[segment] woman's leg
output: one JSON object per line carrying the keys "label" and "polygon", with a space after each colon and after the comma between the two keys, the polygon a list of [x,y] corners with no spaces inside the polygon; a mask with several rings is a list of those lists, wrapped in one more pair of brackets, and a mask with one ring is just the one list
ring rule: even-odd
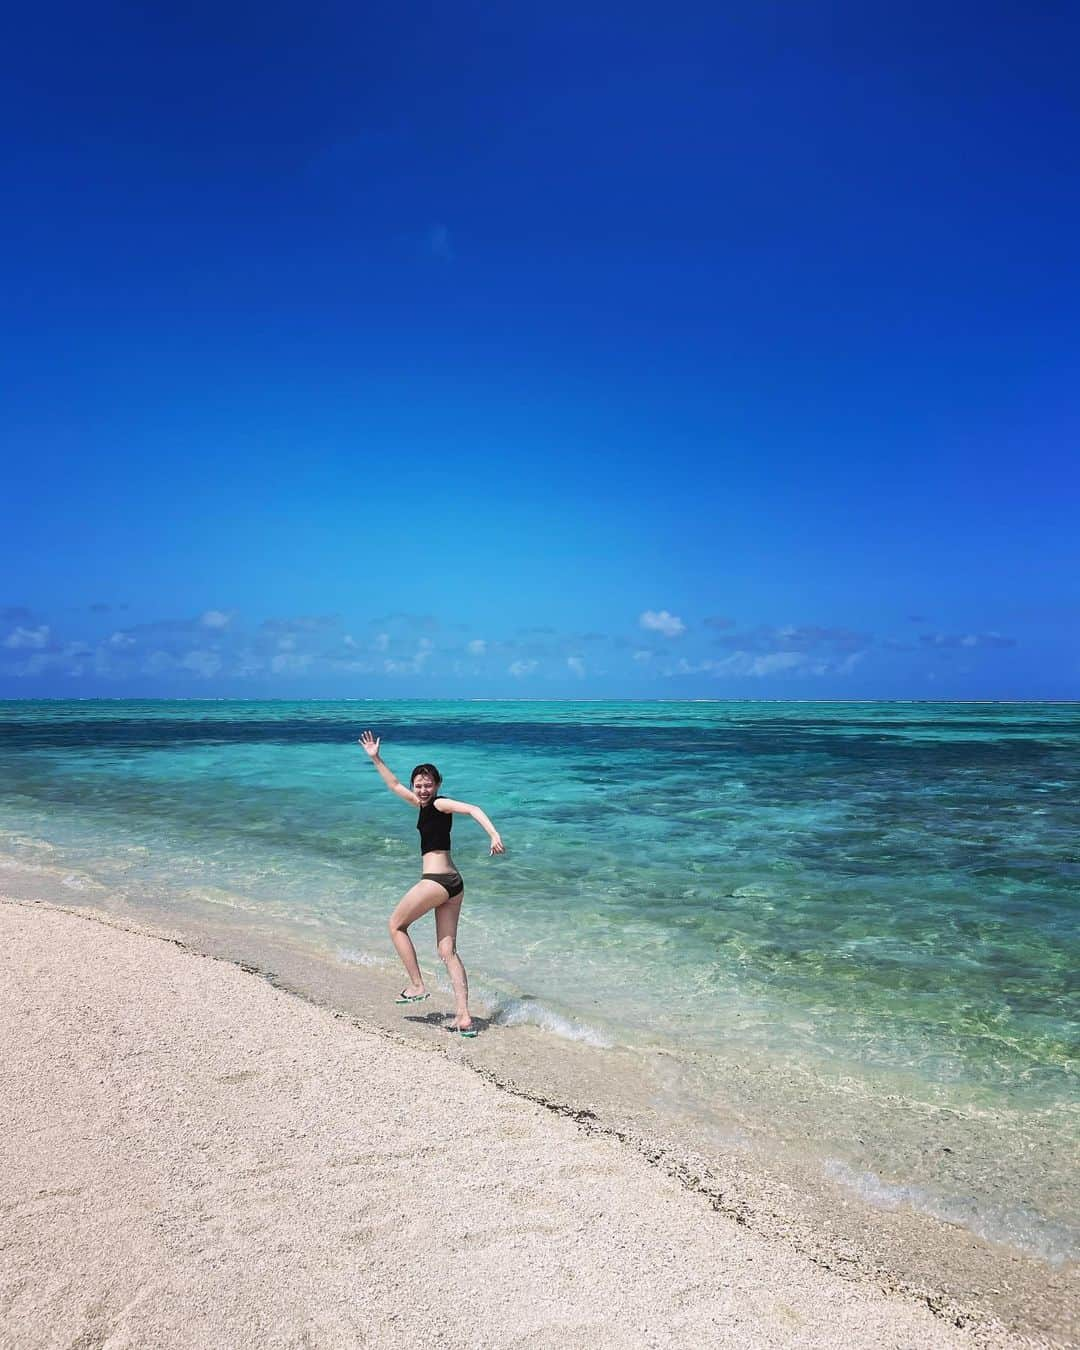
{"label": "woman's leg", "polygon": [[463,897],[463,893],[437,907],[436,913],[436,932],[438,953],[448,972],[454,991],[456,1010],[452,1025],[457,1029],[468,1029],[472,1022],[468,1007],[468,986],[466,970],[456,949],[456,938]]}
{"label": "woman's leg", "polygon": [[426,992],[414,945],[408,933],[409,926],[429,910],[447,902],[447,890],[438,883],[430,880],[422,880],[412,887],[399,902],[389,919],[389,929],[392,941],[411,981],[404,992],[412,997]]}

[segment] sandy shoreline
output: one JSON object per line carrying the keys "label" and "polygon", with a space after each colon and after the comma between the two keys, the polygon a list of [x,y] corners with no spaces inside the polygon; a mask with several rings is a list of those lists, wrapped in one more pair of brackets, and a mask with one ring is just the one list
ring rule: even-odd
{"label": "sandy shoreline", "polygon": [[2,1093],[8,1118],[0,1177],[0,1342],[5,1346],[491,1345],[665,1345],[688,1340],[716,1346],[951,1346],[1036,1344],[980,1317],[961,1328],[911,1298],[829,1271],[781,1241],[751,1231],[619,1142],[494,1086],[447,1053],[432,1054],[296,998],[231,964],[93,916],[42,903],[0,902],[3,958],[0,1004],[7,1048]]}

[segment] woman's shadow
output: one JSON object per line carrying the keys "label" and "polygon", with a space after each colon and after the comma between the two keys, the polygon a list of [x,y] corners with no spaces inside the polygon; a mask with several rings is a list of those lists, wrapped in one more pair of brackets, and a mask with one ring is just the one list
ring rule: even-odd
{"label": "woman's shadow", "polygon": [[[456,1028],[452,1028],[449,1024],[455,1014],[447,1012],[430,1011],[422,1014],[418,1013],[405,1014],[402,1020],[410,1022],[418,1026],[424,1026],[457,1034]],[[472,1026],[478,1033],[488,1030],[493,1024],[492,1019],[479,1017],[474,1015],[472,1019]]]}

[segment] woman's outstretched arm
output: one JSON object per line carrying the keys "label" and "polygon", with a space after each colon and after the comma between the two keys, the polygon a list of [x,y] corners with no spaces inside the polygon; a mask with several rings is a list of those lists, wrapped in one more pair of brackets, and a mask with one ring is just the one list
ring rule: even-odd
{"label": "woman's outstretched arm", "polygon": [[419,807],[419,800],[413,792],[401,783],[381,758],[380,753],[381,738],[377,738],[368,730],[362,733],[359,743],[370,758],[387,787],[398,796],[413,806]]}
{"label": "woman's outstretched arm", "polygon": [[486,831],[491,842],[490,852],[492,855],[505,853],[505,848],[499,834],[486,814],[477,806],[439,795],[434,802],[436,809],[445,813],[469,815]]}

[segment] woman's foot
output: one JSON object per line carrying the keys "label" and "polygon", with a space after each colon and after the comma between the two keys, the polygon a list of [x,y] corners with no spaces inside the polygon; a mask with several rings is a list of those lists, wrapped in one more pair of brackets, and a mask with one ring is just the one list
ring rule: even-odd
{"label": "woman's foot", "polygon": [[467,1013],[455,1015],[449,1025],[449,1029],[465,1036],[475,1036],[477,1033],[470,1015]]}
{"label": "woman's foot", "polygon": [[408,1003],[422,1001],[428,997],[428,993],[423,985],[410,984],[405,987],[395,1001],[397,1003]]}

